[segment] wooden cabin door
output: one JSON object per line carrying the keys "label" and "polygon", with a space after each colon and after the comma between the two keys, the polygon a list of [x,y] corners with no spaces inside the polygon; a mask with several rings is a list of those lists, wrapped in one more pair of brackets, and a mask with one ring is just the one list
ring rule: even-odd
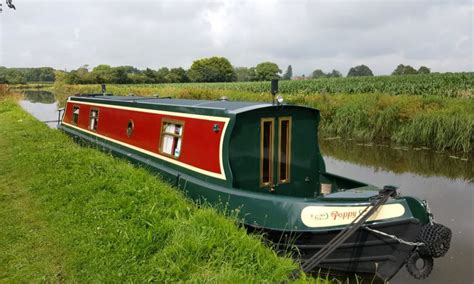
{"label": "wooden cabin door", "polygon": [[277,118],[262,118],[260,128],[260,187],[266,187],[273,188],[281,184],[290,183],[291,165],[291,117],[281,117]]}

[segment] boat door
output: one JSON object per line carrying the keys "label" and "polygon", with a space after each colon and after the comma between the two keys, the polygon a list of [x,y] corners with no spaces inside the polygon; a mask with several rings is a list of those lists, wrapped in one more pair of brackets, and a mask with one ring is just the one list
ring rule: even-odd
{"label": "boat door", "polygon": [[291,117],[280,117],[276,118],[262,118],[260,124],[260,187],[270,188],[272,192],[275,188],[283,184],[287,184],[291,182],[291,132],[292,122]]}

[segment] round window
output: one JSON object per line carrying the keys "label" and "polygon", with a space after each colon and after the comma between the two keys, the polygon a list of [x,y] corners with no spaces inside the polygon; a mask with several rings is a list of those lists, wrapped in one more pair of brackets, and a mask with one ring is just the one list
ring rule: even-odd
{"label": "round window", "polygon": [[127,136],[130,137],[132,136],[134,128],[134,124],[133,120],[129,120],[128,123],[126,133],[127,131]]}

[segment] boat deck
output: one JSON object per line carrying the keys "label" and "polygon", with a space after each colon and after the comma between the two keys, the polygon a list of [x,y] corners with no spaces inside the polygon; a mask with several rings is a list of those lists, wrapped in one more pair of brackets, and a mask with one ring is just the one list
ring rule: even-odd
{"label": "boat deck", "polygon": [[120,103],[120,102],[140,104],[165,106],[210,109],[224,111],[231,113],[239,113],[255,109],[263,108],[272,106],[272,103],[252,102],[233,101],[221,100],[202,100],[182,99],[162,98],[155,96],[148,97],[138,96],[108,96],[89,94],[91,95],[79,95],[71,98],[87,101],[101,102],[115,102]]}

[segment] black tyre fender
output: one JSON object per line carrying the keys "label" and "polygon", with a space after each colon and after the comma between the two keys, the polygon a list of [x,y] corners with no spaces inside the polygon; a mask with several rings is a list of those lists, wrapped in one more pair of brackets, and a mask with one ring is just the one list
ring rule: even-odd
{"label": "black tyre fender", "polygon": [[441,257],[445,255],[449,249],[452,236],[452,233],[450,229],[443,225],[435,223],[431,224],[427,224],[422,227],[420,234],[417,241],[422,242],[426,245],[421,247],[420,254],[423,255],[429,255],[435,258]]}
{"label": "black tyre fender", "polygon": [[[433,263],[433,258],[431,256],[425,255],[422,256],[416,251],[409,255],[406,263],[406,267],[409,273],[416,279],[423,279],[427,278],[430,274],[433,268],[434,262]],[[423,260],[422,267],[417,267],[417,263],[421,258],[422,262]]]}

